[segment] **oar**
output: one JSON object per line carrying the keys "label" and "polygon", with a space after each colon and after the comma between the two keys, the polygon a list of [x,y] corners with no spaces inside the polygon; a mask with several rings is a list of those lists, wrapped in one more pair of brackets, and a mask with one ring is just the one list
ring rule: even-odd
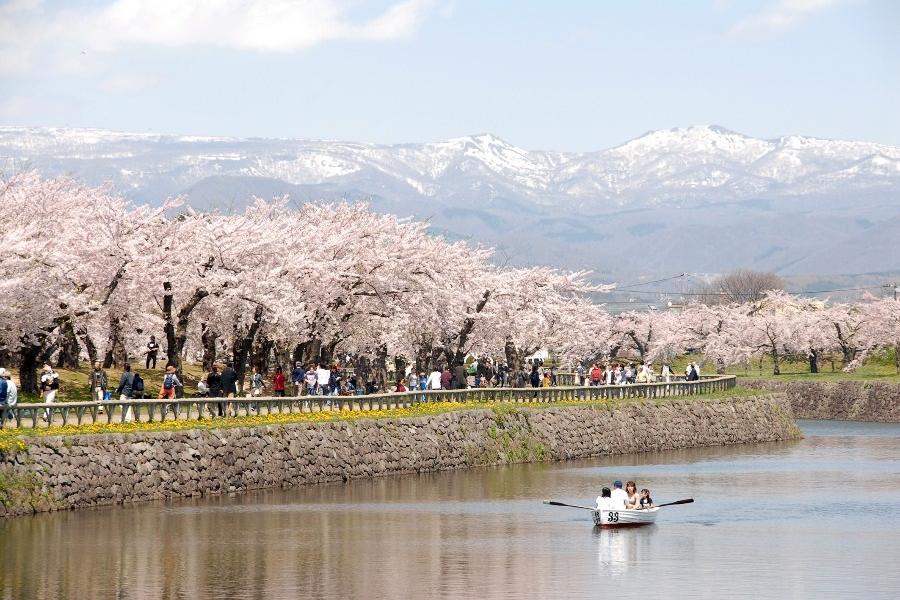
{"label": "oar", "polygon": [[556,506],[570,507],[588,510],[595,511],[597,510],[596,507],[591,507],[579,505],[569,504],[556,501],[548,500],[544,500],[543,503],[546,504]]}
{"label": "oar", "polygon": [[660,507],[678,505],[691,503],[695,502],[693,498],[687,498],[689,499],[684,499],[672,502],[660,504],[655,505],[656,508]]}

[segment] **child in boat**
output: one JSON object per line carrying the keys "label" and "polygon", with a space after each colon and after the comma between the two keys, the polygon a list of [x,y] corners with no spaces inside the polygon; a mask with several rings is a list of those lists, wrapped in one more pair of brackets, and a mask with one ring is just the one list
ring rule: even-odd
{"label": "child in boat", "polygon": [[653,502],[648,489],[645,488],[640,491],[640,497],[639,508],[644,509],[653,507]]}

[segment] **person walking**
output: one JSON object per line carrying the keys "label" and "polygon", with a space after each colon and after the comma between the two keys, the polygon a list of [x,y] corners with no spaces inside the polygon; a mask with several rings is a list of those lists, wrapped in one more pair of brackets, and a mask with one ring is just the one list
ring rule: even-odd
{"label": "person walking", "polygon": [[[43,366],[40,383],[43,403],[54,403],[59,389],[59,376],[48,363]],[[44,420],[49,421],[51,414],[49,407],[45,412]]]}
{"label": "person walking", "polygon": [[101,402],[105,400],[105,396],[108,386],[108,378],[106,372],[103,370],[100,361],[95,361],[93,370],[90,375],[90,386],[92,401]]}
{"label": "person walking", "polygon": [[330,387],[331,371],[325,362],[321,362],[316,369],[316,380],[317,384],[316,393],[319,395],[330,395]]}
{"label": "person walking", "polygon": [[[227,362],[221,373],[222,391],[222,396],[225,398],[235,398],[237,391],[237,375],[231,362]],[[230,412],[232,416],[236,416],[236,411],[233,405]]]}
{"label": "person walking", "polygon": [[176,387],[182,386],[182,384],[177,376],[176,369],[173,365],[167,365],[160,390],[159,399],[175,399],[176,395]]}
{"label": "person walking", "polygon": [[6,420],[8,391],[8,384],[5,375],[5,369],[0,369],[0,427],[2,427]]}
{"label": "person walking", "polygon": [[542,382],[542,378],[537,364],[533,364],[531,373],[530,378],[530,383],[533,388],[536,388],[540,386]]}
{"label": "person walking", "polygon": [[263,395],[263,390],[265,386],[263,377],[257,367],[253,367],[250,384],[251,384],[251,397],[259,397]]}
{"label": "person walking", "polygon": [[276,370],[275,374],[273,378],[273,385],[274,395],[277,397],[285,397],[285,385],[286,379],[282,367],[278,366]]}
{"label": "person walking", "polygon": [[154,370],[156,368],[157,356],[159,349],[159,344],[155,341],[155,336],[151,335],[146,347],[145,356],[146,354],[145,367],[147,370],[151,369],[151,363]]}
{"label": "person walking", "polygon": [[295,395],[299,398],[302,394],[306,371],[304,370],[300,361],[297,361],[294,368],[291,373],[291,382],[295,389]]}
{"label": "person walking", "polygon": [[7,418],[12,419],[11,409],[15,407],[17,403],[17,387],[11,376],[11,373],[4,368],[0,368],[0,380],[6,385],[5,399],[0,407],[0,426],[1,428]]}
{"label": "person walking", "polygon": [[[120,378],[116,392],[120,402],[128,402],[132,399],[132,395],[134,380],[134,374],[132,373],[130,364],[125,363],[123,367],[123,372]],[[124,418],[125,422],[129,422],[133,421],[133,411],[131,405],[123,406],[125,413]]]}
{"label": "person walking", "polygon": [[455,367],[453,371],[453,380],[451,385],[452,389],[468,389],[468,382],[466,369],[464,365],[460,364]]}
{"label": "person walking", "polygon": [[[206,378],[207,390],[207,397],[212,398],[218,398],[222,397],[222,382],[221,375],[219,372],[218,364],[214,363],[211,367],[211,369]],[[224,403],[220,402],[216,403],[217,411],[217,416],[221,417],[225,417]],[[212,410],[210,408],[210,414],[212,414]]]}

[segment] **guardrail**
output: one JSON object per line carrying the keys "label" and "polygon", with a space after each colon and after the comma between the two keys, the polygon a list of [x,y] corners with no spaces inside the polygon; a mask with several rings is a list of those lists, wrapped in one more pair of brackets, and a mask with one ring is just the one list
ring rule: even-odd
{"label": "guardrail", "polygon": [[735,387],[737,378],[733,376],[703,377],[700,381],[600,386],[568,386],[541,388],[478,388],[459,390],[433,390],[353,396],[322,396],[235,398],[184,398],[173,400],[143,400],[94,402],[24,403],[5,408],[5,415],[0,418],[0,427],[31,428],[100,423],[153,422],[199,420],[221,416],[242,416],[330,411],[373,411],[408,407],[424,403],[494,402],[499,403],[548,403],[566,401],[588,401],[687,396],[721,391]]}

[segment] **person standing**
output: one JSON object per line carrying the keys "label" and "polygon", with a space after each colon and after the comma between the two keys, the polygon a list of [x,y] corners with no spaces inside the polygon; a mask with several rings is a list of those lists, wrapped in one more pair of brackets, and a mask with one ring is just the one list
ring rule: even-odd
{"label": "person standing", "polygon": [[442,375],[440,371],[436,368],[429,373],[426,382],[426,388],[430,390],[437,390],[441,389],[442,385],[441,378],[442,380]]}
{"label": "person standing", "polygon": [[265,386],[263,377],[257,367],[253,367],[250,384],[251,384],[251,397],[261,397]]}
{"label": "person standing", "polygon": [[466,369],[464,365],[460,364],[454,368],[453,373],[452,389],[468,389],[468,382]]}
{"label": "person standing", "polygon": [[586,384],[585,379],[585,368],[583,364],[579,363],[576,369],[577,381],[578,381],[577,386],[583,386]]}
{"label": "person standing", "polygon": [[17,403],[17,387],[11,376],[10,372],[3,368],[0,368],[0,379],[6,384],[5,401],[5,407],[0,407],[4,409],[0,411],[0,426],[2,426],[8,414],[8,418],[12,419],[12,415],[9,413],[9,409],[15,407]]}
{"label": "person standing", "polygon": [[302,362],[297,361],[294,368],[291,373],[291,381],[295,389],[295,396],[301,397],[304,384],[305,375],[306,373],[302,366]]}
{"label": "person standing", "polygon": [[[132,395],[134,380],[134,375],[131,370],[130,364],[126,363],[123,368],[124,369],[119,382],[117,389],[118,398],[120,402],[128,402],[132,399]],[[124,417],[126,422],[131,422],[133,419],[133,411],[131,405],[124,407],[125,413]]]}
{"label": "person standing", "polygon": [[104,401],[106,392],[108,387],[108,378],[106,373],[102,368],[102,364],[98,361],[94,363],[94,368],[90,376],[90,380],[91,396],[93,401],[100,402]]}
{"label": "person standing", "polygon": [[[227,362],[221,373],[222,389],[222,394],[224,398],[235,398],[237,391],[237,375],[231,362]],[[231,407],[231,416],[236,416],[236,411],[234,406]]]}
{"label": "person standing", "polygon": [[8,397],[8,384],[5,376],[6,372],[5,369],[0,368],[0,428],[5,423],[6,417]]}
{"label": "person standing", "polygon": [[317,393],[320,395],[330,395],[330,387],[331,371],[325,362],[321,362],[316,369]]}
{"label": "person standing", "polygon": [[[43,403],[54,403],[59,387],[59,377],[49,364],[45,364],[42,370],[42,374],[40,382]],[[51,414],[49,407],[45,412],[44,420],[49,421]]]}
{"label": "person standing", "polygon": [[[221,374],[219,373],[218,364],[214,363],[206,378],[207,388],[207,396],[210,398],[220,398],[222,395],[222,383]],[[217,416],[221,417],[225,417],[224,403],[219,402],[216,404],[217,408]],[[211,408],[209,413],[212,413]]]}
{"label": "person standing", "polygon": [[407,378],[408,388],[410,390],[417,390],[419,386],[419,380],[418,375],[414,368],[409,374]]}
{"label": "person standing", "polygon": [[308,396],[312,396],[316,394],[318,377],[316,368],[314,364],[311,364],[305,374],[304,378],[306,387],[306,393]]}
{"label": "person standing", "polygon": [[451,389],[453,375],[448,365],[442,372],[441,377],[441,388],[447,390]]}
{"label": "person standing", "polygon": [[149,370],[152,362],[152,368],[156,369],[157,356],[159,349],[159,344],[155,341],[155,336],[151,335],[146,347],[145,356],[146,354],[145,368]]}
{"label": "person standing", "polygon": [[661,370],[661,376],[666,384],[671,382],[672,371],[668,363],[664,363]]}
{"label": "person standing", "polygon": [[536,388],[540,386],[542,382],[542,378],[539,369],[538,365],[536,363],[532,365],[532,369],[530,377],[530,383],[533,388]]}
{"label": "person standing", "polygon": [[176,368],[172,365],[167,365],[160,390],[159,399],[175,399],[176,395],[176,388],[182,385],[178,377],[177,378]]}
{"label": "person standing", "polygon": [[273,378],[273,385],[274,395],[277,397],[285,397],[285,383],[286,379],[282,369],[279,365],[276,369],[275,374]]}

